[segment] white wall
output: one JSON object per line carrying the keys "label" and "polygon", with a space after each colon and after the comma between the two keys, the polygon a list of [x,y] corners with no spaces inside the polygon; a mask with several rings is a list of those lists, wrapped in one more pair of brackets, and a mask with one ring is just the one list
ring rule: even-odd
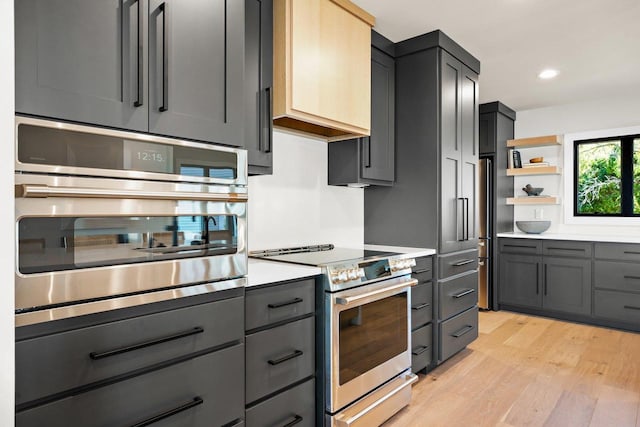
{"label": "white wall", "polygon": [[2,286],[2,294],[0,298],[0,426],[12,426],[14,422],[14,289],[13,285],[14,279],[13,273],[14,269],[13,244],[14,238],[13,215],[14,211],[13,178],[13,156],[14,78],[14,61],[13,0],[0,0],[0,58],[2,58],[0,70],[0,197],[3,205],[0,211],[0,234],[3,238],[4,244],[0,246],[0,282]]}
{"label": "white wall", "polygon": [[[610,129],[614,132],[622,128],[640,126],[640,96],[610,98],[587,102],[522,111],[518,111],[515,126],[515,137],[519,138],[555,134],[563,134],[600,135],[600,131]],[[531,157],[542,155],[553,164],[563,167],[562,175],[556,176],[537,176],[515,177],[514,182],[514,192],[517,197],[526,195],[520,189],[528,183],[545,189],[544,194],[561,196],[561,205],[516,206],[514,212],[516,220],[535,219],[535,209],[542,209],[544,218],[553,221],[549,232],[557,232],[599,235],[608,234],[640,236],[640,226],[631,222],[626,225],[606,225],[607,219],[600,219],[597,224],[588,225],[567,223],[572,220],[565,217],[566,204],[572,204],[573,194],[564,190],[566,177],[571,177],[572,169],[570,150],[556,147],[544,147],[520,150],[524,162]]]}
{"label": "white wall", "polygon": [[250,250],[295,246],[305,244],[333,243],[337,246],[346,246],[361,245],[364,240],[364,190],[360,188],[335,187],[327,185],[327,142],[274,130],[274,168],[273,175],[249,177],[249,208],[248,212],[249,244]]}

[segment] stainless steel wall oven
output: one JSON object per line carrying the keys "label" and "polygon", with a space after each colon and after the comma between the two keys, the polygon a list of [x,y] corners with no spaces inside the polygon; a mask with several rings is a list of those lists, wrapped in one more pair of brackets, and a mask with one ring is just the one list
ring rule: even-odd
{"label": "stainless steel wall oven", "polygon": [[[19,117],[16,121],[15,206],[16,248],[15,294],[17,315],[49,310],[43,318],[62,317],[78,313],[77,304],[88,303],[95,309],[95,301],[110,300],[111,305],[122,303],[115,298],[181,287],[215,282],[219,288],[241,286],[247,271],[246,237],[247,173],[246,151],[133,133]],[[73,304],[74,310],[58,310]]]}

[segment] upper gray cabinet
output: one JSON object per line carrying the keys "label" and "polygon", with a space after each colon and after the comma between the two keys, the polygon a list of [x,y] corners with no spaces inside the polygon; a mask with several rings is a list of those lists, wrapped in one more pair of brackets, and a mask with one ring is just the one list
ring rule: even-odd
{"label": "upper gray cabinet", "polygon": [[245,0],[245,137],[245,143],[244,148],[248,150],[249,175],[272,174],[272,140],[273,136],[272,121],[273,51],[273,0]]}
{"label": "upper gray cabinet", "polygon": [[388,186],[393,185],[395,177],[395,60],[393,56],[393,46],[391,42],[372,30],[371,69],[371,136],[348,140],[329,143],[329,185],[379,185]]}
{"label": "upper gray cabinet", "polygon": [[244,111],[243,85],[244,75],[244,3],[235,1],[215,0],[50,0],[23,0],[15,2],[16,44],[16,111],[21,113],[232,145],[243,145]]}

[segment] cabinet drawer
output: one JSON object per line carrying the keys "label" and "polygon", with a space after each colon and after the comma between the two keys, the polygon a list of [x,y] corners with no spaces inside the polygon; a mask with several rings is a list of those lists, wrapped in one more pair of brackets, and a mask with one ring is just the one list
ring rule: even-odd
{"label": "cabinet drawer", "polygon": [[456,253],[439,257],[439,277],[442,279],[469,271],[478,269],[478,253],[477,248],[469,251],[461,252]]}
{"label": "cabinet drawer", "polygon": [[478,308],[474,307],[444,322],[440,326],[440,360],[444,361],[461,350],[478,337]]}
{"label": "cabinet drawer", "polygon": [[315,334],[314,327],[314,318],[311,317],[246,336],[247,351],[246,356],[246,402],[249,403],[312,375],[314,371]]}
{"label": "cabinet drawer", "polygon": [[314,378],[310,380],[275,396],[257,405],[252,407],[246,411],[246,423],[247,427],[267,427],[293,425],[294,421],[298,426],[304,426],[313,427],[315,424],[315,383]]}
{"label": "cabinet drawer", "polygon": [[243,321],[244,300],[239,297],[99,325],[16,342],[16,405],[32,400],[125,373],[151,365],[236,340],[241,341],[244,334]]}
{"label": "cabinet drawer", "polygon": [[315,279],[308,279],[298,282],[288,283],[270,287],[255,289],[249,289],[246,293],[246,330],[250,330],[310,313],[314,312],[315,306],[314,299],[315,283]]}
{"label": "cabinet drawer", "polygon": [[244,345],[238,345],[218,351],[152,372],[36,407],[16,414],[16,426],[20,427],[119,426],[135,425],[158,415],[185,405],[194,405],[168,417],[157,425],[206,427],[223,425],[242,418],[244,413],[243,368]]}
{"label": "cabinet drawer", "polygon": [[425,283],[414,286],[411,290],[411,325],[412,329],[420,326],[432,321],[433,306],[432,304],[433,284],[430,282]]}
{"label": "cabinet drawer", "polygon": [[499,238],[499,251],[504,253],[525,254],[533,254],[538,255],[542,253],[542,240],[526,239],[521,239]]}
{"label": "cabinet drawer", "polygon": [[433,348],[432,341],[432,324],[429,324],[412,332],[412,342],[411,346],[412,350],[412,372],[417,372],[431,365]]}
{"label": "cabinet drawer", "polygon": [[446,319],[452,316],[476,305],[478,300],[478,276],[477,271],[469,274],[446,281],[442,281],[438,283],[439,289],[439,319]]}
{"label": "cabinet drawer", "polygon": [[563,241],[543,240],[542,245],[543,255],[548,256],[580,257],[585,258],[591,258],[592,254],[592,243],[588,242],[572,241]]}
{"label": "cabinet drawer", "polygon": [[595,315],[598,317],[615,320],[632,324],[636,327],[632,328],[640,331],[640,294],[636,294],[597,290],[594,293],[595,299]]}
{"label": "cabinet drawer", "polygon": [[412,269],[412,276],[420,282],[431,280],[433,276],[433,261],[431,256],[427,257],[416,258],[416,265]]}
{"label": "cabinet drawer", "polygon": [[629,261],[640,262],[640,244],[607,243],[597,242],[595,245],[595,257],[601,259],[607,259],[619,261]]}
{"label": "cabinet drawer", "polygon": [[611,289],[625,291],[631,291],[640,292],[640,264],[603,261],[595,261],[594,266],[594,286],[597,288]]}

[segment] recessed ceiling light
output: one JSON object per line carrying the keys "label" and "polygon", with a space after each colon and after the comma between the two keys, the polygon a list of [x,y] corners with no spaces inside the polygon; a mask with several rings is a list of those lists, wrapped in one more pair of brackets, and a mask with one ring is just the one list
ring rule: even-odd
{"label": "recessed ceiling light", "polygon": [[557,76],[558,75],[558,71],[554,69],[546,69],[544,70],[538,74],[538,77],[541,79],[551,79]]}

